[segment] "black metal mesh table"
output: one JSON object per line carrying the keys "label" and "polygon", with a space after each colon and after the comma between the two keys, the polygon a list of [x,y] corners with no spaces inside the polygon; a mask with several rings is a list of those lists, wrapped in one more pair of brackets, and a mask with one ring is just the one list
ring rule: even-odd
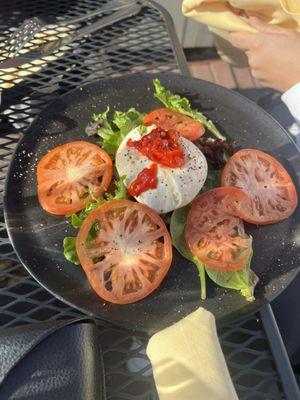
{"label": "black metal mesh table", "polygon": [[[0,328],[58,319],[76,317],[79,312],[60,302],[46,291],[30,277],[15,255],[8,239],[3,218],[3,195],[6,172],[13,151],[21,135],[27,128],[36,114],[48,103],[60,95],[82,84],[101,78],[140,71],[153,72],[169,71],[188,74],[188,68],[182,51],[177,40],[172,21],[167,13],[160,7],[149,1],[144,1],[144,7],[139,15],[97,32],[82,40],[72,48],[66,51],[62,57],[48,63],[46,67],[33,73],[17,85],[2,92],[0,135],[0,211],[1,215],[0,228]],[[235,385],[241,400],[275,400],[282,399],[295,400],[299,398],[297,386],[270,306],[266,305],[261,311],[219,329],[220,340]],[[99,328],[99,339],[103,347],[106,370],[107,398],[111,400],[140,399],[157,399],[150,363],[144,352],[148,337],[117,328],[106,326]],[[85,13],[110,1],[94,0],[2,0],[0,6],[0,43],[26,18],[45,15],[63,19]],[[8,82],[0,76],[0,88]]]}

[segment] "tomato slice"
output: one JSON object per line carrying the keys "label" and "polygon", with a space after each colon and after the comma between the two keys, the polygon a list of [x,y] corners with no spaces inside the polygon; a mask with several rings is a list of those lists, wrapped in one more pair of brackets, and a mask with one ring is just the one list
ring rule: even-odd
{"label": "tomato slice", "polygon": [[217,188],[204,193],[197,198],[188,214],[185,230],[185,240],[192,253],[211,269],[223,271],[232,271],[244,269],[252,251],[252,238],[245,234],[243,221],[236,216],[244,205],[244,198],[247,202],[247,196],[240,190],[233,188]]}
{"label": "tomato slice", "polygon": [[167,108],[161,108],[155,110],[148,114],[144,118],[144,125],[148,126],[153,124],[160,128],[165,130],[169,130],[173,129],[179,132],[181,136],[182,136],[190,140],[195,140],[204,134],[205,130],[204,126],[199,122],[190,117],[180,113],[171,110]]}
{"label": "tomato slice", "polygon": [[170,235],[162,219],[150,208],[139,203],[126,200],[113,200],[103,204],[97,209],[89,214],[81,227],[76,239],[76,247],[79,259],[90,283],[97,294],[105,300],[113,303],[124,304],[135,302],[144,298],[154,291],[161,283],[168,271],[172,260],[172,247]]}
{"label": "tomato slice", "polygon": [[232,186],[242,189],[248,196],[250,200],[250,207],[245,208],[244,213],[240,216],[247,222],[260,225],[276,223],[289,217],[294,211],[297,206],[297,193],[291,178],[288,173],[278,161],[269,155],[261,151],[252,149],[243,149],[234,154],[228,161],[223,170],[221,181],[223,186]]}
{"label": "tomato slice", "polygon": [[94,197],[99,198],[107,189],[110,183],[112,176],[112,162],[108,154],[99,147],[93,144],[83,141],[77,141],[64,144],[53,149],[40,160],[37,167],[38,193],[39,202],[43,209],[50,213],[58,215],[67,215],[80,210],[84,208],[87,202],[91,201],[91,192]]}

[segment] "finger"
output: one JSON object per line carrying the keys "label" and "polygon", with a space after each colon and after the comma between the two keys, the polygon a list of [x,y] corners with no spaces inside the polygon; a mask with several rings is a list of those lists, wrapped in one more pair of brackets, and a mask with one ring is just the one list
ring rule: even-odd
{"label": "finger", "polygon": [[265,85],[267,85],[268,79],[265,73],[259,69],[252,68],[250,69],[251,71],[252,77],[257,80],[261,83]]}
{"label": "finger", "polygon": [[245,11],[243,9],[232,6],[229,2],[227,5],[227,6],[233,13],[240,16],[244,16],[245,18],[246,14]]}
{"label": "finger", "polygon": [[262,74],[260,70],[255,69],[251,68],[251,73],[254,78],[260,80],[261,82],[264,78],[264,75]]}
{"label": "finger", "polygon": [[231,44],[236,47],[243,50],[248,50],[256,47],[259,45],[260,41],[259,37],[257,33],[243,32],[231,32],[229,35],[229,39]]}
{"label": "finger", "polygon": [[253,17],[249,17],[247,21],[248,21],[251,26],[252,26],[260,32],[273,33],[281,34],[285,34],[290,31],[289,30],[276,25],[273,25],[268,23],[257,17],[251,16]]}
{"label": "finger", "polygon": [[259,55],[257,51],[247,51],[244,53],[246,53],[248,60],[248,64],[249,66],[251,71],[256,70],[261,70],[261,61]]}

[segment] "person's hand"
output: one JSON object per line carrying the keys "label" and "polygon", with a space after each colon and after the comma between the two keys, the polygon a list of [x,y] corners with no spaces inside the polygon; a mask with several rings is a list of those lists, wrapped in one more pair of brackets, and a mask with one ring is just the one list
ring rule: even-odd
{"label": "person's hand", "polygon": [[235,7],[233,6],[228,2],[226,4],[230,11],[231,11],[236,15],[244,17],[247,17],[246,11],[240,8]]}
{"label": "person's hand", "polygon": [[248,57],[249,65],[251,69],[252,75],[266,86],[273,88],[282,92],[287,90],[300,81],[300,33],[291,30],[268,24],[257,18],[251,16],[248,20],[251,25],[257,29],[258,33],[238,32],[234,32],[230,33],[230,41],[232,45],[245,51]]}

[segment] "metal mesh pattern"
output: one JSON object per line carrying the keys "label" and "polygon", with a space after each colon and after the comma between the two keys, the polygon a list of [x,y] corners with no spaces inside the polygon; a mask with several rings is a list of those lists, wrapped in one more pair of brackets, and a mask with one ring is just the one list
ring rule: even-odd
{"label": "metal mesh pattern", "polygon": [[271,400],[284,399],[279,378],[276,372],[273,359],[267,339],[258,316],[252,314],[252,317],[248,317],[228,326],[218,330],[222,348],[224,352],[229,370],[233,380],[240,399],[247,400],[261,400],[266,399]]}
{"label": "metal mesh pattern", "polygon": [[[146,5],[139,15],[94,33],[88,37],[74,43],[60,56],[61,52],[52,60],[42,63],[32,63],[21,71],[27,71],[28,75],[19,77],[18,72],[10,73],[1,71],[0,76],[0,87],[7,83],[9,89],[2,91],[0,153],[0,204],[1,208],[0,245],[0,303],[1,307],[0,324],[5,327],[38,321],[74,316],[79,313],[55,299],[39,286],[25,271],[19,263],[7,237],[3,217],[3,200],[4,182],[11,155],[21,134],[25,131],[37,113],[48,103],[60,95],[82,84],[101,78],[140,71],[154,72],[163,71],[178,71],[170,39],[162,16],[158,10]],[[0,17],[1,43],[27,18],[46,15],[48,19],[66,20],[89,12],[109,2],[105,1],[35,1],[2,1],[0,5]],[[86,26],[84,22],[76,25],[80,28]],[[59,32],[54,30],[53,35]]]}
{"label": "metal mesh pattern", "polygon": [[[73,45],[61,56],[46,62],[43,68],[31,69],[29,75],[23,76],[19,83],[2,93],[0,136],[0,305],[0,324],[1,328],[47,320],[74,317],[80,313],[57,300],[34,281],[20,264],[10,244],[5,228],[3,217],[3,200],[4,182],[10,158],[20,136],[43,107],[58,96],[82,84],[101,78],[140,71],[154,72],[163,71],[178,71],[172,47],[164,19],[158,10],[147,5],[139,15],[97,32]],[[221,329],[220,336],[224,352],[241,400],[283,399],[278,377],[261,323],[253,316]],[[157,398],[150,365],[145,353],[146,337],[115,328],[101,328],[99,333],[104,352],[107,382],[107,395],[109,400],[142,399],[149,400]],[[66,19],[88,12],[107,2],[98,0],[34,0],[2,0],[0,6],[0,42],[4,40],[11,32],[27,18],[46,15],[50,18]],[[4,78],[0,73],[0,85],[6,82],[17,82]]]}
{"label": "metal mesh pattern", "polygon": [[[285,398],[281,390],[280,380],[277,374],[269,347],[267,338],[264,332],[260,321],[255,314],[218,331],[220,340],[232,378],[240,400],[277,400]],[[106,381],[108,393],[108,400],[139,400],[156,400],[157,396],[153,379],[150,363],[145,353],[145,348],[148,338],[143,335],[134,335],[119,329],[106,328],[101,330],[99,337],[103,348],[106,373]]]}

